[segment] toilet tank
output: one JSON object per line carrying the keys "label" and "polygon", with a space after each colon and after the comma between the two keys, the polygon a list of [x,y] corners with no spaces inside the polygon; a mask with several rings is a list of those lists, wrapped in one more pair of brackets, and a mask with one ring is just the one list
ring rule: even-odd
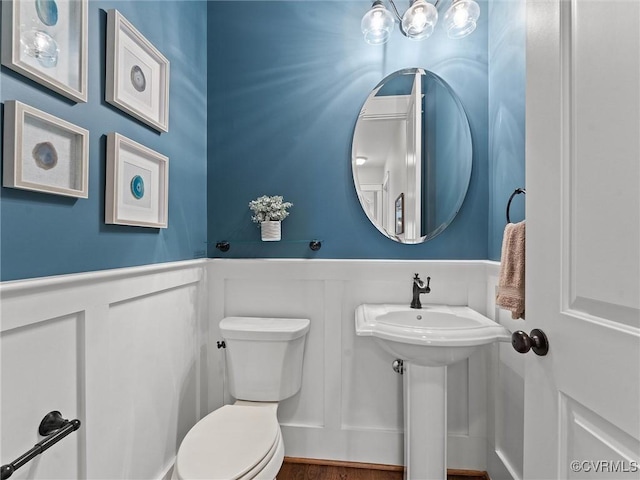
{"label": "toilet tank", "polygon": [[288,398],[298,392],[301,388],[304,345],[310,323],[309,319],[288,318],[226,317],[219,324],[222,335],[226,345],[226,362],[229,393],[238,400],[274,402]]}

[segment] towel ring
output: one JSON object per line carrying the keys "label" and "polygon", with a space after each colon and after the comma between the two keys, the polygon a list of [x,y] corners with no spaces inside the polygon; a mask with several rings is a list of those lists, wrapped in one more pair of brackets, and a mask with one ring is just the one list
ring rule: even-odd
{"label": "towel ring", "polygon": [[511,223],[509,214],[511,203],[514,197],[519,194],[526,194],[526,190],[522,188],[516,188],[509,198],[506,209],[506,215],[507,223]]}

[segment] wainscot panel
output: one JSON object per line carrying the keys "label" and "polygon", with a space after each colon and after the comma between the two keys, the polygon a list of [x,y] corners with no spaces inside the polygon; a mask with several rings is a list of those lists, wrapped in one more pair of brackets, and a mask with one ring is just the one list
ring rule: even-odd
{"label": "wainscot panel", "polygon": [[190,261],[1,283],[0,294],[2,319],[0,341],[2,386],[0,418],[2,423],[2,464],[12,461],[39,441],[37,427],[43,416],[51,410],[60,410],[65,418],[79,418],[82,427],[16,473],[33,479],[72,478],[163,478],[171,468],[180,442],[190,427],[206,412],[209,377],[205,365],[207,332],[205,290],[206,260]]}
{"label": "wainscot panel", "polygon": [[[487,434],[488,446],[487,470],[492,480],[518,480],[523,478],[524,430],[524,373],[526,356],[517,353],[508,342],[490,347],[490,369],[488,377],[488,404],[487,419],[489,427]],[[530,331],[522,320],[512,320],[510,312],[496,307],[495,302],[500,264],[492,261],[487,267],[487,316],[501,324],[512,332],[520,329]]]}

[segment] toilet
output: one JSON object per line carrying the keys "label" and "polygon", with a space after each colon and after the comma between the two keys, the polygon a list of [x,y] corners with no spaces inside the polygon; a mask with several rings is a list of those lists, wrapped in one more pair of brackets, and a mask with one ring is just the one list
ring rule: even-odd
{"label": "toilet", "polygon": [[301,388],[303,358],[305,339],[310,323],[308,319],[241,317],[226,317],[220,323],[220,330],[226,345],[226,364],[229,393],[237,400],[234,404],[221,407],[200,420],[186,435],[177,454],[172,480],[206,479],[211,480],[254,479],[274,480],[281,466],[284,456],[284,444],[277,416],[278,402],[296,394]]}

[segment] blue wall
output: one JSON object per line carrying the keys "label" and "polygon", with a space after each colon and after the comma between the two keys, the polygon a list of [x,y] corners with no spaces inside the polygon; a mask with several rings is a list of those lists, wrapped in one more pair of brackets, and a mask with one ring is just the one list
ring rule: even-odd
{"label": "blue wall", "polygon": [[[90,130],[89,199],[75,199],[0,187],[1,242],[0,265],[2,280],[8,280],[188,259],[206,255],[206,119],[207,74],[206,67],[206,2],[163,1],[89,2],[89,102],[75,104],[2,66],[1,76],[1,101],[16,99]],[[161,135],[104,102],[106,9],[117,8],[171,61],[169,132]],[[108,225],[104,224],[105,134],[116,131],[169,157],[169,229],[158,229]]]}
{"label": "blue wall", "polygon": [[[370,4],[361,1],[343,2],[241,2],[223,1],[209,3],[208,74],[209,171],[208,176],[209,255],[229,257],[279,257],[437,259],[486,259],[488,250],[488,67],[487,54],[488,26],[487,3],[481,2],[482,15],[476,32],[463,40],[449,40],[440,24],[432,37],[423,42],[412,42],[396,31],[385,46],[370,46],[362,40],[360,20]],[[372,88],[389,73],[406,67],[424,67],[443,77],[459,96],[469,118],[474,146],[473,171],[468,195],[457,218],[439,237],[420,245],[401,245],[386,238],[369,222],[358,201],[351,174],[351,140],[358,113]],[[259,243],[259,229],[251,223],[247,202],[262,194],[281,195],[295,204],[282,226],[284,239],[322,239],[322,250],[313,254],[304,243]],[[233,240],[231,250],[223,255],[210,244],[223,239]],[[256,240],[242,245],[235,240]]]}
{"label": "blue wall", "polygon": [[[526,35],[525,12],[525,2],[521,0],[494,0],[490,2],[489,15],[490,28],[489,41],[489,237],[488,259],[500,260],[502,238],[506,220],[506,205],[509,197],[517,187],[525,188],[525,85],[526,81],[525,44]],[[510,211],[511,222],[516,222],[524,219],[525,195],[519,195],[514,198]]]}
{"label": "blue wall", "polygon": [[[0,76],[0,100],[17,99],[91,130],[89,199],[73,199],[0,187],[0,278],[7,280],[179,260],[203,256],[205,243],[209,239],[209,256],[249,257],[388,258],[499,258],[506,201],[514,188],[524,185],[524,1],[516,0],[480,2],[482,13],[477,32],[463,40],[450,41],[440,27],[426,42],[410,42],[396,30],[386,46],[369,46],[363,41],[358,27],[367,2],[195,2],[177,1],[89,2],[89,103],[77,105],[3,67]],[[359,110],[373,87],[392,71],[415,66],[425,67],[443,77],[458,94],[469,116],[474,145],[473,172],[469,192],[461,211],[448,229],[436,239],[421,245],[400,245],[386,238],[371,225],[361,209],[353,185],[350,162],[351,138]],[[104,99],[104,47],[106,12],[116,7],[171,60],[170,132],[161,135],[107,104]],[[105,135],[113,130],[170,156],[169,228],[164,230],[104,225]],[[284,239],[322,239],[324,248],[313,254],[304,242],[259,243],[259,230],[250,222],[247,202],[262,194],[282,194],[296,205],[283,225]],[[222,239],[253,241],[233,244],[231,251],[223,255],[211,245]],[[513,219],[524,218],[524,198],[514,200]]]}

